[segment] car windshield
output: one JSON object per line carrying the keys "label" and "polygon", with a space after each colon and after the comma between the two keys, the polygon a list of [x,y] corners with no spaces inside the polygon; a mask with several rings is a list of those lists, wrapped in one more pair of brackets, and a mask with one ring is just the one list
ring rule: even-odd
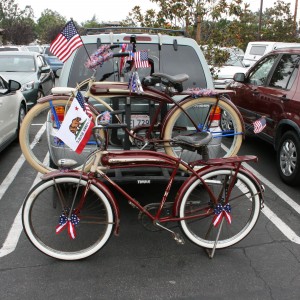
{"label": "car windshield", "polygon": [[244,67],[244,66],[240,58],[241,57],[237,57],[239,56],[235,54],[231,54],[228,60],[226,61],[225,66],[235,66]]}
{"label": "car windshield", "polygon": [[[164,45],[159,51],[159,47],[155,44],[146,44],[140,43],[135,46],[137,46],[137,52],[146,48],[149,52],[149,58],[153,60],[154,64],[154,71],[175,75],[183,73],[187,73],[189,75],[189,79],[183,83],[183,88],[203,87],[207,87],[207,84],[203,68],[195,50],[191,47],[188,46],[178,45],[176,52],[173,45]],[[87,50],[91,55],[97,48],[97,44],[86,44],[85,47],[79,48],[75,56],[70,73],[70,76],[68,80],[68,86],[73,86],[92,75],[92,71],[85,67],[85,63],[88,57],[86,51]],[[118,81],[118,59],[108,60],[102,67],[97,68],[97,72],[96,76],[97,80]],[[143,69],[138,69],[139,74],[141,81],[145,76],[150,75],[150,68],[145,68]],[[125,81],[128,81],[131,72],[125,74]],[[117,52],[120,50],[116,49],[114,50]]]}
{"label": "car windshield", "polygon": [[1,55],[0,58],[0,72],[35,72],[36,70],[35,62],[33,57],[31,56],[5,55]]}

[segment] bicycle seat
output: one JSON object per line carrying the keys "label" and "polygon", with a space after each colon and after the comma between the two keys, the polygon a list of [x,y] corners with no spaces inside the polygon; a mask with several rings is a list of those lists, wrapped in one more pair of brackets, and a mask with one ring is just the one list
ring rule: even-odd
{"label": "bicycle seat", "polygon": [[189,76],[186,74],[182,74],[174,75],[174,76],[162,73],[154,73],[150,76],[157,77],[158,77],[162,79],[166,79],[168,81],[172,83],[181,83],[189,79]]}
{"label": "bicycle seat", "polygon": [[172,141],[181,146],[182,148],[190,150],[195,150],[200,148],[206,145],[210,142],[212,138],[212,134],[209,132],[198,132],[191,135],[179,135],[173,138]]}

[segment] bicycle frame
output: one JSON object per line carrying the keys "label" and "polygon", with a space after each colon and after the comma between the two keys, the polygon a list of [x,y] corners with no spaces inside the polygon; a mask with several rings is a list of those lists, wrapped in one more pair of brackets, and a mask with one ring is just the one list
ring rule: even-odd
{"label": "bicycle frame", "polygon": [[[131,91],[128,88],[128,83],[122,82],[96,82],[93,76],[92,77],[80,83],[75,89],[79,90],[87,84],[88,86],[85,94],[85,98],[87,102],[90,97],[92,98],[102,105],[109,111],[113,111],[113,108],[104,100],[101,98],[116,97],[120,96],[125,97],[134,97],[137,99],[142,98],[145,100],[151,101],[159,104],[149,125],[145,126],[138,126],[130,130],[126,128],[123,129],[132,140],[137,140],[143,142],[147,141],[147,144],[169,142],[168,140],[164,140],[163,138],[167,122],[174,112],[178,108],[187,116],[195,128],[195,131],[202,131],[189,115],[182,107],[187,102],[191,99],[192,93],[191,91],[184,91],[180,93],[170,92],[169,90],[162,92],[154,88],[145,86],[143,87],[144,91],[142,95]],[[220,98],[231,106],[232,106],[240,119],[243,127],[242,132],[245,130],[241,115],[237,108],[226,97],[222,97],[225,93],[229,93],[233,91],[221,91],[215,90],[214,92],[216,99],[216,107]],[[164,105],[168,105],[171,104],[172,106],[159,124],[159,116],[162,111]],[[155,138],[150,138],[156,127],[159,126],[160,132],[159,139]],[[40,99],[37,103],[43,103],[48,101],[54,97],[55,99],[55,95],[46,97]],[[146,129],[146,133],[144,137],[135,135],[134,133]],[[171,96],[175,95],[180,95],[184,98],[177,102]],[[99,112],[92,106],[89,107],[96,116]],[[66,96],[66,99],[70,99],[76,96],[72,93],[71,97]],[[206,121],[209,128],[209,120],[207,119]],[[118,116],[116,116],[117,120],[121,122]],[[71,91],[66,90],[66,93]]]}
{"label": "bicycle frame", "polygon": [[[89,173],[85,173],[72,170],[61,170],[48,173],[43,175],[41,179],[46,180],[51,178],[55,181],[56,178],[67,176],[77,177],[80,183],[80,179],[84,179],[88,181],[87,185],[80,201],[80,205],[84,204],[84,196],[89,188],[90,184],[96,185],[108,198],[114,210],[116,217],[115,235],[118,235],[120,219],[119,206],[113,194],[106,184],[97,178],[97,174],[99,175],[110,184],[129,201],[132,205],[145,214],[157,225],[164,228],[161,224],[168,222],[175,222],[188,219],[210,216],[214,213],[212,208],[207,207],[206,211],[190,217],[187,216],[183,218],[178,217],[179,208],[182,197],[189,186],[196,180],[200,180],[209,193],[212,202],[215,206],[219,201],[211,191],[207,182],[202,178],[202,174],[208,170],[216,170],[221,168],[231,170],[233,175],[230,180],[228,188],[228,195],[224,202],[226,204],[232,188],[235,184],[236,176],[239,171],[248,175],[256,186],[261,196],[263,189],[257,179],[253,174],[243,167],[242,162],[249,161],[256,161],[257,157],[251,155],[216,159],[210,159],[207,161],[197,161],[192,164],[188,164],[184,162],[179,158],[171,157],[163,153],[144,150],[144,151],[135,150],[127,151],[109,151],[97,150],[93,155],[95,156],[93,164]],[[171,169],[172,171],[163,196],[159,203],[158,210],[154,216],[146,210],[143,206],[116,183],[105,174],[105,170],[111,169],[133,168],[156,167]],[[180,164],[183,164],[190,174],[186,181],[180,187],[174,202],[172,216],[161,217],[162,211],[167,200],[172,185]],[[197,171],[193,168],[198,164],[204,167]]]}

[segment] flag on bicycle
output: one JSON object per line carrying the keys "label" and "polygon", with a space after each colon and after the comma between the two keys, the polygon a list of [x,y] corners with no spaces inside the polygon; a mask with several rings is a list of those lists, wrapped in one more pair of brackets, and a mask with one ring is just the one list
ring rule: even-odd
{"label": "flag on bicycle", "polygon": [[76,97],[76,98],[78,101],[80,105],[85,112],[88,116],[89,118],[93,118],[91,117],[93,116],[91,111],[88,105],[85,101],[83,97],[83,96],[80,91],[78,91]]}
{"label": "flag on bicycle", "polygon": [[266,119],[265,117],[261,117],[261,118],[253,122],[254,129],[253,130],[255,134],[260,133],[266,126]]}
{"label": "flag on bicycle", "polygon": [[83,45],[83,41],[78,33],[74,23],[72,20],[67,23],[63,29],[56,37],[52,42],[50,46],[50,52],[54,54],[56,56],[63,62],[65,62],[71,55],[76,49]]}
{"label": "flag on bicycle", "polygon": [[144,50],[133,53],[135,54],[134,55],[134,64],[136,68],[146,68],[150,67],[150,65],[148,59],[148,51]]}
{"label": "flag on bicycle", "polygon": [[81,106],[76,98],[74,98],[70,107],[59,129],[55,135],[57,137],[61,140],[74,151],[79,154],[82,152],[90,137],[94,126],[93,122],[86,113]]}

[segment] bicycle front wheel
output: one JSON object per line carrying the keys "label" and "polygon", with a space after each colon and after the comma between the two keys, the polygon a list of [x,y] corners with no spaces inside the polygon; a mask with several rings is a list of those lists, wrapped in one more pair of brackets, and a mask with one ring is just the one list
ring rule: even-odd
{"label": "bicycle front wheel", "polygon": [[[208,186],[206,187],[197,179],[189,187],[181,200],[179,211],[180,218],[188,218],[180,221],[181,228],[185,234],[191,241],[199,246],[210,249],[216,245],[216,249],[228,247],[237,243],[247,236],[251,231],[255,225],[258,219],[260,211],[260,196],[255,185],[249,177],[244,174],[239,172],[234,186],[230,192],[228,188],[229,183],[232,179],[233,174],[232,170],[220,169],[221,170],[209,171],[202,176]],[[231,224],[224,215],[220,216],[215,212],[216,204],[212,203],[209,191],[210,190],[217,199],[220,199],[219,204],[223,207],[228,203],[227,208],[230,208],[229,216],[231,217]],[[226,198],[226,193],[229,193],[229,199],[227,203],[224,202]]]}
{"label": "bicycle front wheel", "polygon": [[[66,96],[53,96],[53,100],[36,104],[26,115],[20,128],[19,139],[21,149],[25,158],[31,166],[39,172],[44,173],[48,173],[54,169],[58,169],[58,163],[59,159],[71,159],[77,162],[74,166],[74,169],[81,169],[88,155],[97,148],[95,141],[91,139],[86,146],[81,154],[79,155],[56,137],[55,134],[58,129],[57,121],[60,123],[71,103]],[[93,159],[86,161],[85,170],[89,169]],[[54,117],[54,110],[57,118]]]}
{"label": "bicycle front wheel", "polygon": [[[243,124],[241,119],[235,109],[229,104],[221,99],[219,101],[216,107],[217,98],[211,97],[200,97],[186,102],[182,105],[182,109],[188,114],[186,115],[181,109],[177,108],[168,119],[163,135],[163,140],[170,140],[178,135],[189,135],[197,131],[210,131],[213,137],[208,146],[209,158],[229,157],[237,154],[242,143],[243,135]],[[182,160],[187,163],[202,159],[202,156],[195,152],[188,150],[183,150],[179,147],[168,142],[165,143],[165,151],[169,156],[178,157],[181,155]]]}
{"label": "bicycle front wheel", "polygon": [[[105,195],[94,185],[90,185],[87,193],[84,197],[84,204],[79,203],[87,184],[86,180],[81,180],[79,185],[79,179],[71,177],[61,177],[63,178],[51,179],[38,183],[28,194],[23,205],[22,218],[24,230],[29,239],[37,249],[52,257],[63,260],[77,260],[85,258],[95,253],[103,247],[110,237],[114,226],[114,215],[109,201]],[[70,217],[70,221],[65,218]]]}

